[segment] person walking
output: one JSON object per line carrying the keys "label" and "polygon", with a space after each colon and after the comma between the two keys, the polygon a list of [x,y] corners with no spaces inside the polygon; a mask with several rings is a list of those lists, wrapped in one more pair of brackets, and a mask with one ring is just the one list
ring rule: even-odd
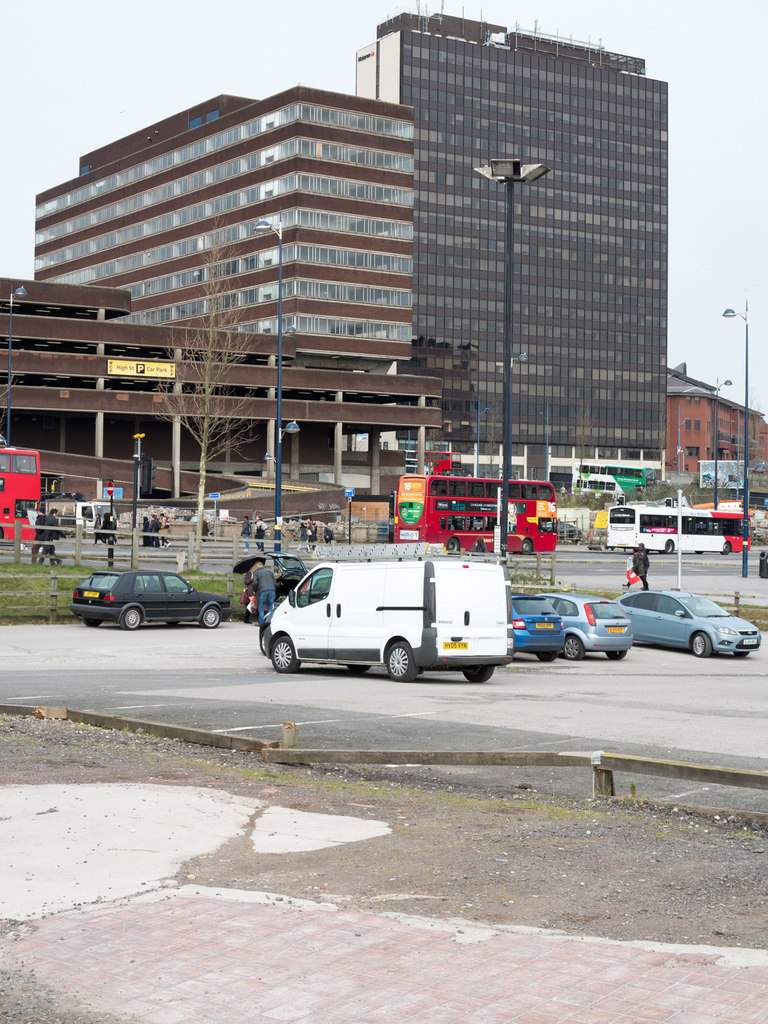
{"label": "person walking", "polygon": [[241,528],[240,535],[244,540],[245,550],[250,552],[250,538],[252,534],[252,527],[249,516],[246,514],[243,518],[243,522]]}
{"label": "person walking", "polygon": [[649,566],[649,559],[647,551],[644,544],[640,542],[638,549],[640,555],[641,567],[638,574],[642,583],[643,590],[649,590],[647,577]]}
{"label": "person walking", "polygon": [[333,544],[334,540],[334,531],[332,526],[330,523],[326,523],[323,530],[323,537],[324,543],[329,545]]}
{"label": "person walking", "polygon": [[102,537],[105,543],[111,546],[116,545],[116,534],[115,532],[117,527],[115,517],[111,511],[106,511],[102,519]]}
{"label": "person walking", "polygon": [[246,599],[243,620],[246,624],[251,622],[251,605],[255,598],[255,593],[253,583],[254,576],[253,571],[249,570],[244,574],[243,585],[244,589],[243,592]]}
{"label": "person walking", "polygon": [[53,508],[50,514],[46,516],[46,524],[48,528],[45,532],[46,536],[46,540],[42,547],[40,562],[44,564],[45,558],[48,557],[50,566],[62,564],[62,559],[56,556],[55,543],[61,536],[61,532],[57,529],[59,525],[58,518],[58,510]]}
{"label": "person walking", "polygon": [[310,520],[308,526],[308,552],[313,553],[317,543],[318,531],[318,523],[314,520]]}
{"label": "person walking", "polygon": [[42,528],[48,525],[48,520],[45,511],[45,505],[41,502],[35,522],[35,531],[31,548],[31,562],[35,563],[42,560],[38,555],[45,544],[47,539],[47,531]]}
{"label": "person walking", "polygon": [[640,571],[642,567],[642,557],[640,554],[639,548],[635,546],[627,563],[627,582],[625,585],[628,590],[635,583],[640,582]]}
{"label": "person walking", "polygon": [[257,603],[258,623],[262,624],[265,618],[271,614],[274,608],[276,589],[276,581],[273,571],[266,566],[266,559],[258,558],[255,563],[260,567],[253,573],[253,587],[255,591]]}
{"label": "person walking", "polygon": [[488,550],[483,537],[479,536],[472,545],[470,549],[471,553],[487,553],[487,549]]}
{"label": "person walking", "polygon": [[308,520],[302,518],[300,521],[299,540],[298,551],[305,550],[309,552],[308,538],[309,534],[308,530],[309,526]]}
{"label": "person walking", "polygon": [[148,515],[144,515],[142,522],[142,547],[149,547],[152,545],[151,528],[150,520]]}
{"label": "person walking", "polygon": [[256,517],[254,523],[254,535],[255,537],[257,550],[264,552],[265,548],[264,541],[266,534],[266,524],[261,517],[259,513],[256,513]]}

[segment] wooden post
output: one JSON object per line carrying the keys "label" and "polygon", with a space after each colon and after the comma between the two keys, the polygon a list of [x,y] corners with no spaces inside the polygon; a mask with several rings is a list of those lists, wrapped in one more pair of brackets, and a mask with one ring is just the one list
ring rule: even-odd
{"label": "wooden post", "polygon": [[740,615],[740,592],[736,591],[734,595],[734,615],[739,618]]}
{"label": "wooden post", "polygon": [[281,748],[293,748],[298,746],[298,729],[294,722],[286,721],[282,723]]}
{"label": "wooden post", "polygon": [[50,575],[49,593],[50,599],[50,610],[49,621],[53,624],[57,622],[58,602],[58,573],[52,569]]}
{"label": "wooden post", "polygon": [[611,770],[600,768],[593,765],[593,798],[615,796],[615,790],[613,774]]}

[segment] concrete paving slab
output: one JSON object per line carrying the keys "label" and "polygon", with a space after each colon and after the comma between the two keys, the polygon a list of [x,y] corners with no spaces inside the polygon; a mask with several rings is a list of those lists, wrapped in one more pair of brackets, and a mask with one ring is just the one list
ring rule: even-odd
{"label": "concrete paving slab", "polygon": [[263,806],[259,800],[234,797],[225,792],[194,788],[146,785],[94,784],[3,787],[0,792],[0,916],[16,920],[27,920],[80,905],[129,895],[163,885],[185,859],[210,852],[245,829],[253,814]]}
{"label": "concrete paving slab", "polygon": [[330,815],[299,811],[281,807],[272,807],[264,810],[256,822],[251,835],[254,850],[263,853],[287,853],[322,849],[350,842],[355,842],[390,834],[392,830],[385,822],[340,815]]}

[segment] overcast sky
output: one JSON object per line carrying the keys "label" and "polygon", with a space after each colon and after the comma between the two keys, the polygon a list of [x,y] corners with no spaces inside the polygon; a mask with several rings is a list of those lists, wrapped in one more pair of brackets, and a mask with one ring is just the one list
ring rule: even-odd
{"label": "overcast sky", "polygon": [[[386,0],[280,0],[140,0],[119,4],[80,0],[37,0],[30,4],[2,4],[3,48],[0,75],[5,105],[3,154],[0,164],[0,276],[26,280],[34,276],[34,211],[36,194],[77,176],[80,155],[221,92],[262,99],[296,84],[354,93],[355,50],[375,40],[377,23],[402,10],[417,11],[416,2],[389,5]],[[765,101],[768,95],[765,48],[768,37],[768,0],[544,0],[477,0],[445,0],[444,13],[526,29],[599,43],[611,50],[645,58],[648,76],[669,82],[670,120],[669,364],[687,363],[689,375],[711,382],[730,378],[734,384],[721,395],[739,403],[744,401],[744,322],[721,318],[725,307],[750,312],[750,403],[768,413],[768,287]],[[420,7],[438,14],[441,0]]]}

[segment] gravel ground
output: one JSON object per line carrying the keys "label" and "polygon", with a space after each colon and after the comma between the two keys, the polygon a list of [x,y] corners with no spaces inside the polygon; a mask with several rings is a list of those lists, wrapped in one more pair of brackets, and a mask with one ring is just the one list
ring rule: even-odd
{"label": "gravel ground", "polygon": [[[3,784],[123,782],[210,787],[296,809],[385,820],[394,831],[383,840],[279,857],[254,853],[244,836],[231,840],[213,854],[182,864],[177,880],[195,879],[200,885],[266,890],[368,910],[459,917],[487,924],[525,925],[610,938],[768,948],[768,827],[758,822],[627,801],[561,800],[537,794],[522,775],[490,789],[473,786],[471,771],[453,773],[449,785],[430,768],[303,768],[264,764],[256,755],[53,721],[0,715],[0,757]],[[116,1019],[81,1012],[21,972],[0,972],[0,1020],[5,1024],[116,1024]],[[5,934],[14,931],[14,921],[0,922]]]}

